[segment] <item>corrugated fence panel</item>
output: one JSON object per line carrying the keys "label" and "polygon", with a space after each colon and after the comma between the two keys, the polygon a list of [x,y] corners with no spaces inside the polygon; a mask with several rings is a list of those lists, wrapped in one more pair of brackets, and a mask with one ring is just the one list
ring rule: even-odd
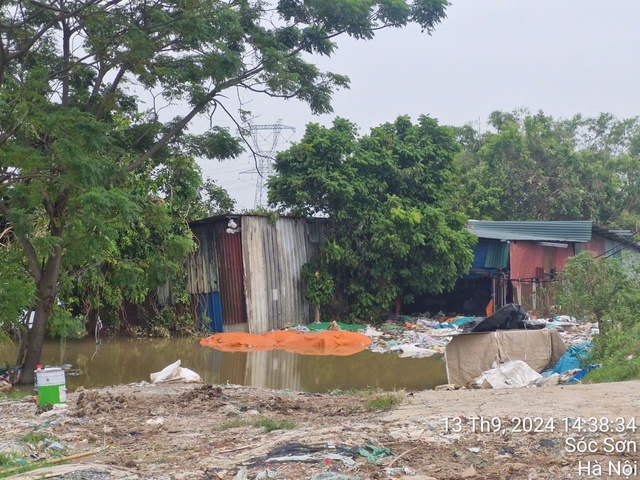
{"label": "corrugated fence panel", "polygon": [[215,291],[219,291],[218,270],[218,265],[216,251],[216,244],[213,226],[209,225],[193,227],[193,233],[197,247],[196,251],[189,255],[187,262],[188,278],[188,292],[194,294],[201,294]]}
{"label": "corrugated fence panel", "polygon": [[274,327],[279,328],[288,323],[308,324],[309,320],[309,306],[305,297],[306,289],[301,276],[301,268],[307,261],[307,222],[303,219],[286,219],[282,218],[277,221],[275,226],[277,235],[278,255],[280,262],[280,302],[282,314],[278,319],[279,324]]}
{"label": "corrugated fence panel", "polygon": [[282,298],[280,287],[280,282],[281,278],[280,271],[280,259],[278,254],[276,230],[274,225],[267,222],[264,226],[263,231],[263,239],[266,270],[266,282],[265,286],[266,290],[267,306],[267,329],[270,330],[276,329],[280,322],[278,320],[282,315],[281,302]]}
{"label": "corrugated fence panel", "polygon": [[209,292],[211,293],[201,294],[198,296],[199,304],[199,311],[201,324],[207,328],[212,332],[218,333],[223,331],[223,327],[222,310],[220,292]]}
{"label": "corrugated fence panel", "polygon": [[248,327],[250,333],[263,333],[268,331],[268,297],[266,271],[266,259],[263,240],[265,227],[268,225],[266,217],[243,217],[242,224],[242,246],[244,269],[245,289]]}
{"label": "corrugated fence panel", "polygon": [[509,256],[510,246],[508,242],[495,241],[490,241],[490,243],[485,261],[484,267],[489,268],[495,268],[505,270],[509,268]]}
{"label": "corrugated fence panel", "polygon": [[[227,222],[223,221],[215,223],[215,238],[217,249],[218,273],[224,324],[231,324],[242,323],[246,321],[246,309],[244,291],[242,249],[241,232],[233,233],[227,233]],[[243,219],[238,219],[241,228]]]}
{"label": "corrugated fence panel", "polygon": [[518,279],[531,279],[537,277],[536,267],[543,266],[544,250],[545,247],[532,242],[520,241],[515,241],[510,243],[510,275],[515,287]]}
{"label": "corrugated fence panel", "polygon": [[574,243],[570,243],[567,248],[557,248],[556,263],[555,267],[557,271],[561,271],[565,268],[567,260],[574,255]]}

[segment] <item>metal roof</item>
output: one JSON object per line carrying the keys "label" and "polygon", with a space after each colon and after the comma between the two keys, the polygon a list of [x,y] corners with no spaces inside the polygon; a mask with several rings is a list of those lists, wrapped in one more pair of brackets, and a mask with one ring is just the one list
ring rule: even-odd
{"label": "metal roof", "polygon": [[592,239],[592,229],[593,223],[589,221],[534,221],[530,222],[516,221],[490,221],[468,220],[467,229],[472,233],[480,238],[494,239],[506,241],[513,240],[546,241],[587,242]]}
{"label": "metal roof", "polygon": [[640,242],[638,239],[638,232],[632,232],[629,230],[616,230],[608,229],[605,227],[593,224],[593,232],[603,236],[608,239],[619,243],[622,248],[631,247],[636,250],[640,250]]}

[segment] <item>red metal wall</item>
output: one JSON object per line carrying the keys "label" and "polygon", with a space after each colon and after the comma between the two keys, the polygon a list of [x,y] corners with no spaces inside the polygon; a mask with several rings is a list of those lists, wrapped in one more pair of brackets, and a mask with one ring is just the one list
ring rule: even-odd
{"label": "red metal wall", "polygon": [[512,241],[510,245],[510,276],[515,286],[517,283],[516,279],[531,279],[537,277],[536,268],[544,265],[544,251],[545,247],[529,241]]}
{"label": "red metal wall", "polygon": [[594,235],[590,241],[582,244],[581,250],[588,250],[592,252],[596,256],[603,255],[606,251],[606,238],[598,235]]}
{"label": "red metal wall", "polygon": [[[227,233],[227,220],[215,222],[215,234],[217,253],[219,285],[222,307],[223,324],[233,324],[242,323],[247,321],[243,276],[243,265],[241,233]],[[234,220],[241,226],[241,219]]]}
{"label": "red metal wall", "polygon": [[575,255],[574,248],[574,244],[569,244],[568,248],[560,248],[556,249],[557,251],[556,258],[555,267],[557,271],[561,271],[565,268],[567,260],[571,257]]}

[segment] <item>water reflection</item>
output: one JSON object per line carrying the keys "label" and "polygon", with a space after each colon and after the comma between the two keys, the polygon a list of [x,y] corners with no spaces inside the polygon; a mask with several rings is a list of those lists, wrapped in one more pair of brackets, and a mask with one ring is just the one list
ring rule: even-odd
{"label": "water reflection", "polygon": [[[324,392],[338,388],[342,389],[363,388],[373,386],[386,390],[400,389],[419,390],[433,387],[447,382],[445,363],[439,355],[423,359],[400,358],[394,355],[373,353],[367,350],[351,356],[343,357],[299,355],[281,351],[238,353],[227,353],[200,346],[197,339],[188,338],[151,339],[118,338],[105,340],[98,348],[93,340],[68,341],[62,357],[62,361],[80,369],[81,376],[67,376],[67,388],[74,389],[81,385],[87,387],[98,387],[149,380],[149,375],[180,359],[183,366],[195,371],[200,375],[205,383],[227,383],[312,392]],[[43,364],[60,365],[60,344],[56,341],[47,341],[43,355]],[[0,346],[0,363],[11,363],[15,357],[15,347]]]}

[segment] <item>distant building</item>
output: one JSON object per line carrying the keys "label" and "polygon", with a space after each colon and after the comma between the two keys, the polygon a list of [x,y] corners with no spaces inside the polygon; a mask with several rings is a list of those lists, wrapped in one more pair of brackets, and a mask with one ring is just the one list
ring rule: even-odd
{"label": "distant building", "polygon": [[504,221],[484,221],[470,220],[467,225],[468,230],[479,238],[474,250],[474,260],[469,274],[459,281],[452,291],[442,295],[419,298],[413,308],[420,310],[451,312],[468,315],[483,315],[492,299],[494,309],[512,302],[521,304],[526,310],[537,311],[545,306],[544,289],[559,271],[563,270],[568,259],[584,250],[591,251],[595,257],[621,256],[625,251],[638,255],[640,246],[630,231],[612,230],[595,225],[590,221],[552,221],[530,222]]}
{"label": "distant building", "polygon": [[321,238],[321,219],[312,219],[281,217],[272,222],[267,216],[251,215],[223,215],[192,222],[190,226],[199,248],[188,259],[188,290],[202,320],[206,319],[208,328],[213,332],[243,331],[261,333],[282,327],[287,324],[309,324],[310,307],[305,297],[306,287],[301,276],[301,266],[308,262],[317,249]]}

